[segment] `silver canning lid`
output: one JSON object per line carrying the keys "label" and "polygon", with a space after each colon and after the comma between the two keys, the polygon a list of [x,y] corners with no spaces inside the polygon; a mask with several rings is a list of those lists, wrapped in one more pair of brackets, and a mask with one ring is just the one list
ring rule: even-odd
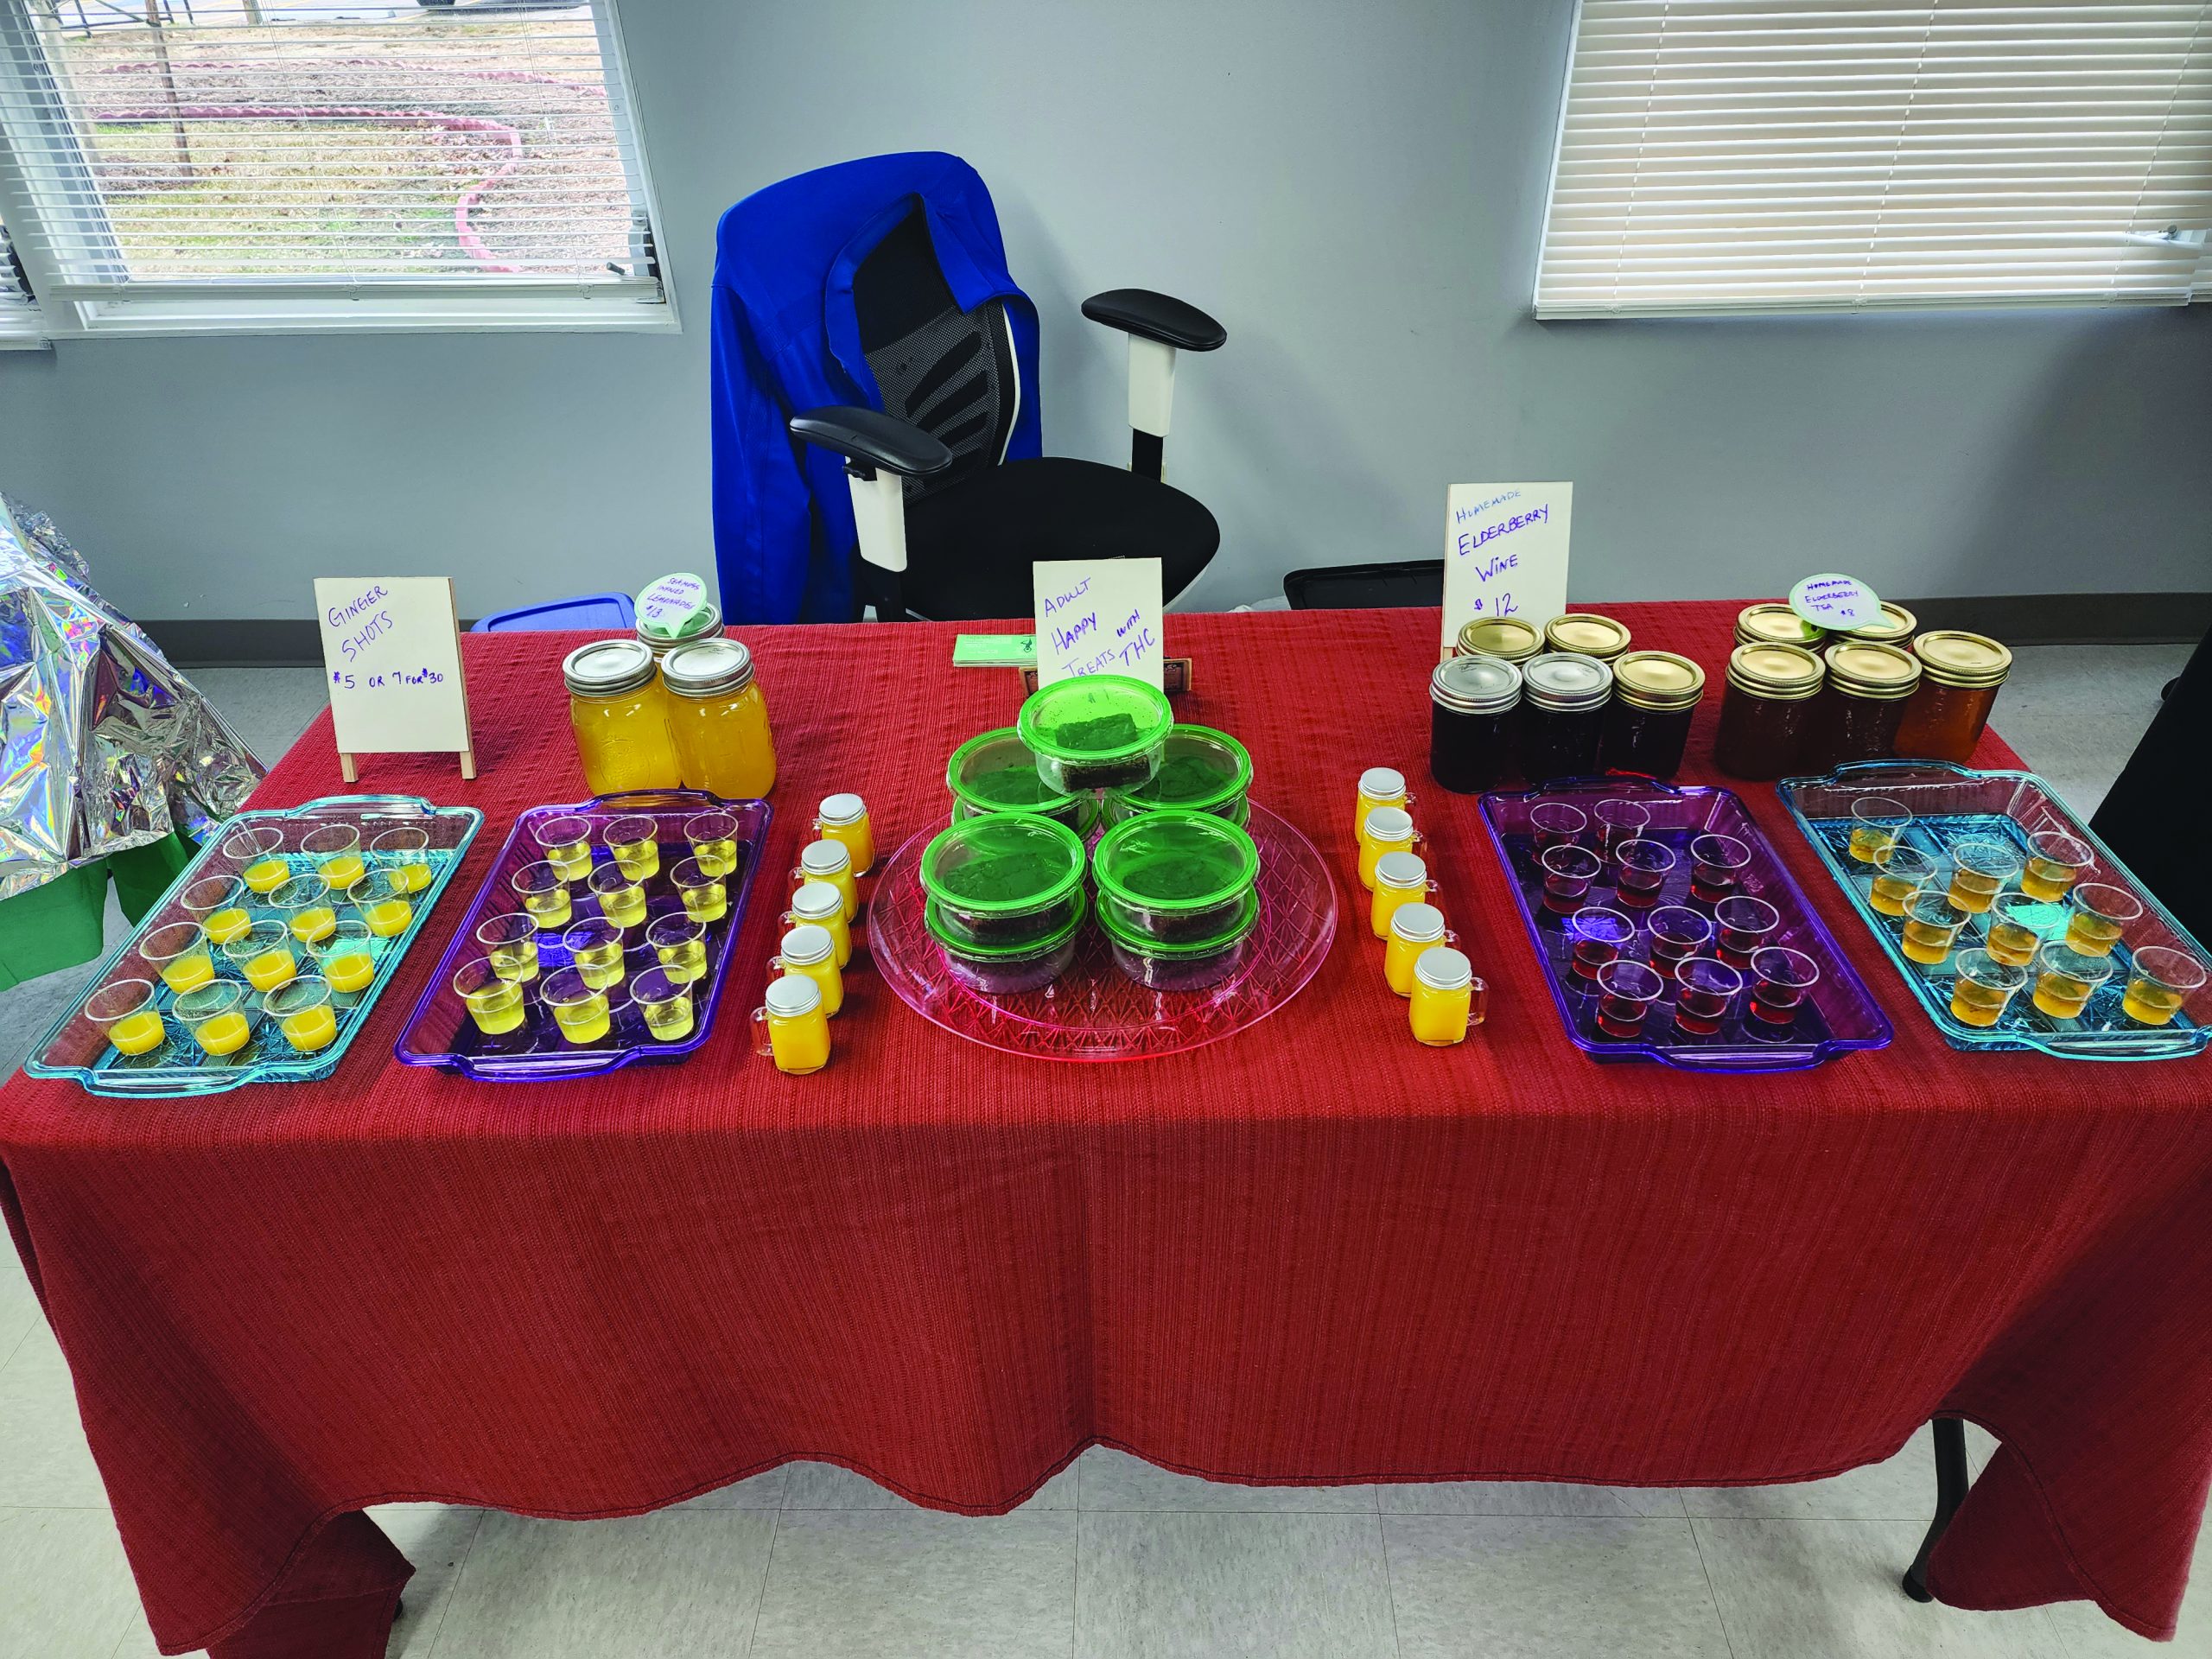
{"label": "silver canning lid", "polygon": [[801,883],[793,896],[791,909],[794,916],[810,918],[841,917],[842,911],[842,895],[834,885],[827,881],[808,880]]}
{"label": "silver canning lid", "polygon": [[1372,839],[1385,842],[1409,841],[1414,832],[1414,824],[1409,814],[1400,807],[1376,807],[1370,810],[1363,828]]}
{"label": "silver canning lid", "polygon": [[1446,931],[1445,918],[1440,910],[1424,902],[1400,906],[1391,917],[1392,931],[1410,943],[1425,943],[1442,940]]}
{"label": "silver canning lid", "polygon": [[718,607],[711,601],[702,601],[696,613],[676,625],[677,631],[669,634],[658,632],[641,615],[636,625],[636,637],[658,658],[692,642],[700,641],[720,632],[723,623]]}
{"label": "silver canning lid", "polygon": [[828,960],[836,950],[834,939],[825,928],[809,923],[794,926],[782,937],[779,945],[779,955],[786,964],[810,965]]}
{"label": "silver canning lid", "polygon": [[813,979],[803,976],[787,975],[772,981],[768,986],[765,999],[767,1010],[771,1014],[786,1018],[804,1015],[819,1007],[823,998],[820,988]]}
{"label": "silver canning lid", "polygon": [[635,639],[615,639],[594,642],[578,648],[563,658],[563,673],[569,691],[588,696],[608,696],[647,685],[654,677],[656,661],[650,649]]}
{"label": "silver canning lid", "polygon": [[1393,768],[1378,766],[1369,768],[1362,773],[1358,786],[1359,793],[1375,800],[1394,799],[1405,795],[1407,785],[1402,773]]}
{"label": "silver canning lid", "polygon": [[867,809],[861,797],[855,793],[840,791],[823,798],[819,805],[817,817],[821,823],[841,826],[855,823],[865,816]]}
{"label": "silver canning lid", "polygon": [[1426,887],[1427,878],[1425,862],[1416,855],[1404,851],[1395,851],[1382,855],[1376,861],[1376,874],[1377,885],[1400,888]]}
{"label": "silver canning lid", "polygon": [[800,868],[810,875],[829,876],[848,868],[850,861],[849,852],[843,843],[824,839],[806,844],[800,855]]}
{"label": "silver canning lid", "polygon": [[1520,666],[1503,659],[1478,653],[1448,658],[1433,671],[1431,684],[1432,701],[1438,706],[1459,713],[1489,714],[1503,712],[1516,707],[1522,696],[1523,673]]}
{"label": "silver canning lid", "polygon": [[1538,656],[1526,664],[1522,670],[1524,699],[1533,707],[1553,711],[1573,711],[1600,708],[1611,697],[1613,673],[1607,664],[1580,653],[1555,652]]}
{"label": "silver canning lid", "polygon": [[1471,963],[1465,954],[1449,947],[1437,946],[1424,951],[1415,959],[1414,976],[1422,985],[1437,991],[1451,991],[1470,987],[1472,981]]}
{"label": "silver canning lid", "polygon": [[753,681],[753,671],[749,649],[734,639],[720,638],[673,649],[661,662],[662,677],[672,694],[691,697],[702,697],[741,690]]}

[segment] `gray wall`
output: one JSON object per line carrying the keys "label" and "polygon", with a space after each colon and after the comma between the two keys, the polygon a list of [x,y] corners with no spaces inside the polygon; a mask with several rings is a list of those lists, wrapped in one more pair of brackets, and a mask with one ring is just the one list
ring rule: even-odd
{"label": "gray wall", "polygon": [[1850,569],[1896,594],[2212,589],[2212,315],[2196,312],[1947,314],[1827,319],[1536,324],[1527,305],[1571,7],[1556,0],[624,0],[623,21],[686,330],[680,338],[546,334],[89,341],[0,357],[0,484],[54,512],[118,603],[145,618],[307,616],[314,572],[452,572],[467,613],[710,564],[704,379],[712,229],[720,209],[761,184],[828,161],[898,148],[947,147],[973,161],[995,191],[1015,270],[1045,316],[1046,432],[1053,452],[1123,460],[1121,343],[1077,314],[1089,291],[1135,283],[1183,294],[1223,317],[1230,345],[1181,373],[1170,474],[1217,511],[1225,549],[1189,602],[1221,607],[1278,592],[1281,572],[1301,564],[1435,555],[1448,481],[1569,478],[1577,483],[1574,594],[1583,599],[1772,594],[1809,570]]}

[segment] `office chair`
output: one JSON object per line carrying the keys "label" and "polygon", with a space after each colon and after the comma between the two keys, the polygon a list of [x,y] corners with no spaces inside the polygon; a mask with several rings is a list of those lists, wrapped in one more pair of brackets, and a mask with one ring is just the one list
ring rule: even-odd
{"label": "office chair", "polygon": [[[1166,599],[1183,591],[1218,550],[1218,526],[1205,505],[1162,481],[1178,352],[1217,350],[1227,337],[1221,325],[1192,305],[1147,289],[1110,289],[1083,302],[1084,315],[1128,335],[1131,467],[1038,455],[1034,308],[1003,270],[1003,243],[982,181],[957,157],[926,155],[872,158],[802,175],[748,198],[724,219],[722,250],[731,287],[768,285],[740,267],[747,221],[786,232],[795,225],[836,251],[818,285],[830,315],[815,361],[747,339],[747,369],[778,379],[789,435],[840,464],[849,502],[826,503],[818,472],[806,465],[815,558],[858,556],[861,589],[882,618],[953,620],[1027,615],[1033,606],[1031,565],[1041,560],[1158,556]],[[834,201],[836,215],[800,220],[801,197]],[[855,353],[840,359],[841,307],[849,300]],[[791,393],[820,387],[841,400],[801,403]],[[740,320],[753,334],[783,325],[748,315]],[[732,561],[724,556],[724,608],[731,609]],[[849,509],[852,539],[840,548]],[[743,555],[759,559],[757,536]]]}
{"label": "office chair", "polygon": [[2168,687],[2162,704],[2125,766],[2090,820],[2090,827],[2198,940],[2212,940],[2212,887],[2204,873],[2205,822],[2212,809],[2212,786],[2202,763],[2208,724],[2212,724],[2212,632],[2196,645],[2181,676]]}

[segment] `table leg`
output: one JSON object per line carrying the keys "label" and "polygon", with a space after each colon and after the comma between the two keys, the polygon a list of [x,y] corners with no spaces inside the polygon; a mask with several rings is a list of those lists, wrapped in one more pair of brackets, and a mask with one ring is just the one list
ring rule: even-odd
{"label": "table leg", "polygon": [[1940,1417],[1931,1422],[1938,1492],[1936,1512],[1913,1563],[1903,1577],[1902,1588],[1909,1598],[1925,1604],[1933,1599],[1925,1580],[1930,1554],[1967,1496],[1970,1480],[1963,1421]]}

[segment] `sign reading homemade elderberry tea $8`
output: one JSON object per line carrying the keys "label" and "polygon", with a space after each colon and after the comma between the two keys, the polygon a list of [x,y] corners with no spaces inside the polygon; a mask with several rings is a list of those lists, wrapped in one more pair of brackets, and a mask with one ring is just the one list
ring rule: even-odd
{"label": "sign reading homemade elderberry tea $8", "polygon": [[476,775],[452,582],[443,577],[315,578],[315,586],[335,742],[345,781],[357,782],[359,755],[387,753],[457,753],[464,779]]}
{"label": "sign reading homemade elderberry tea $8", "polygon": [[1470,621],[1503,617],[1518,617],[1540,632],[1546,622],[1566,611],[1573,485],[1567,482],[1453,485],[1448,488],[1440,657],[1452,656],[1460,630]]}
{"label": "sign reading homemade elderberry tea $8", "polygon": [[1155,557],[1037,563],[1033,567],[1036,663],[1039,686],[1088,674],[1122,675],[1164,690],[1161,561]]}

